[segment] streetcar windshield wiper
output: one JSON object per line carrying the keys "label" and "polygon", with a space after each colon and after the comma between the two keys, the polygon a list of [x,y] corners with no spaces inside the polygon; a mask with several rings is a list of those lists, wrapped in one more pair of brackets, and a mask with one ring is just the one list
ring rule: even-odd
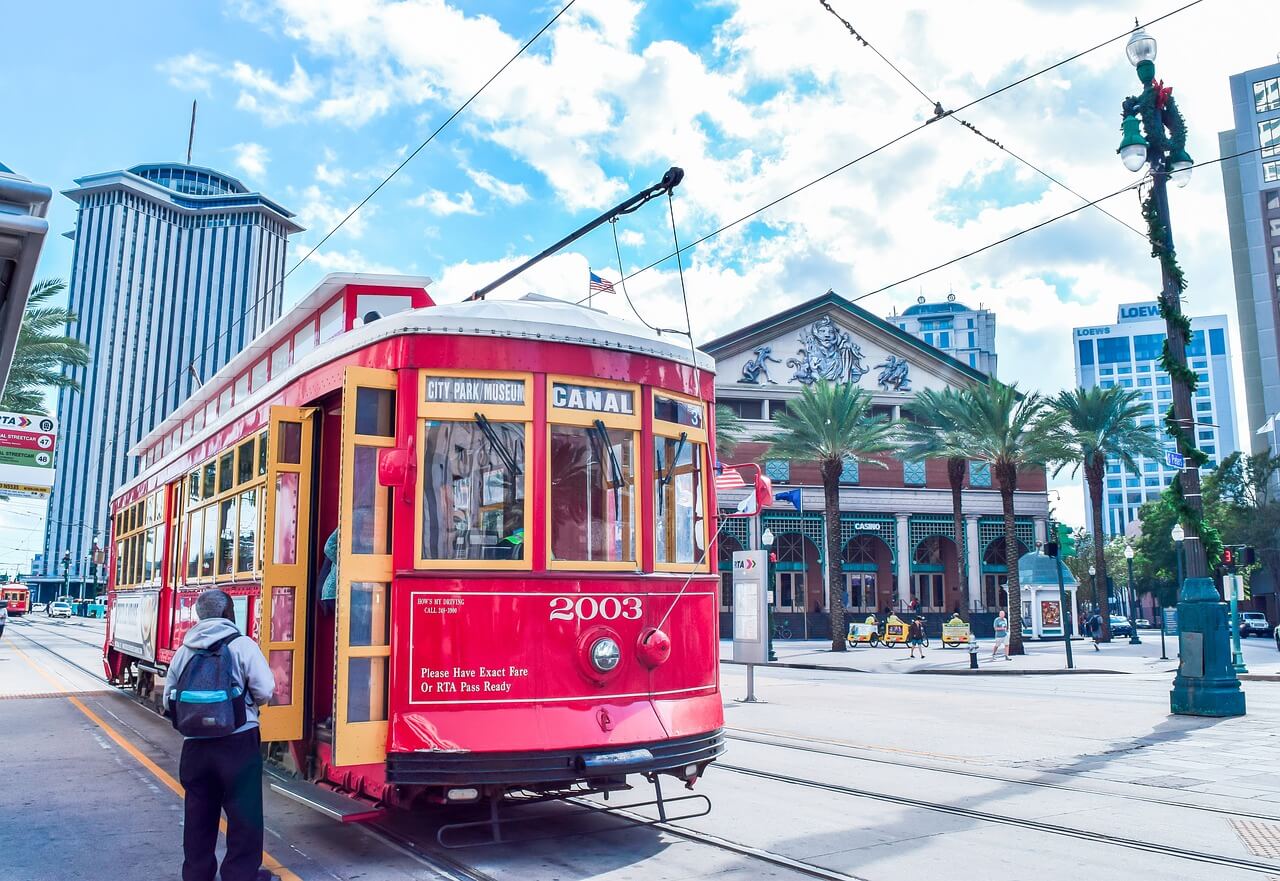
{"label": "streetcar windshield wiper", "polygon": [[474,416],[474,421],[480,429],[486,440],[502,461],[509,473],[516,475],[521,474],[521,469],[515,458],[502,442],[493,426],[483,414],[476,412]]}
{"label": "streetcar windshield wiper", "polygon": [[687,432],[682,432],[664,475],[661,460],[658,464],[659,489],[658,498],[658,509],[660,515],[664,511],[665,495],[660,491],[670,484],[674,477],[676,468],[688,438]]}
{"label": "streetcar windshield wiper", "polygon": [[621,519],[621,491],[623,487],[623,474],[609,437],[608,430],[602,420],[598,419],[592,424],[600,444],[607,456],[610,469],[611,480],[616,490],[614,495],[615,511],[615,517]]}

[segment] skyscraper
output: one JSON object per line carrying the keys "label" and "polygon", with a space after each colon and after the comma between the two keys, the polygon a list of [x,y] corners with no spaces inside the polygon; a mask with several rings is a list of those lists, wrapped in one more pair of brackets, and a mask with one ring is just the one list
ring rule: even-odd
{"label": "skyscraper", "polygon": [[949,294],[944,302],[928,303],[922,295],[915,305],[909,307],[901,313],[886,317],[886,321],[942,351],[964,364],[989,375],[996,374],[995,329],[996,323],[994,313],[984,308],[974,309],[957,302],[954,294]]}
{"label": "skyscraper", "polygon": [[[1254,452],[1268,450],[1268,438],[1275,445],[1274,417],[1280,412],[1280,237],[1280,62],[1231,76],[1229,82],[1235,128],[1218,134],[1222,156],[1236,156],[1221,163],[1227,210],[1244,373],[1244,389],[1249,423],[1247,444]],[[1272,425],[1273,431],[1258,435],[1258,429]]]}
{"label": "skyscraper", "polygon": [[[1167,451],[1175,451],[1175,443],[1163,430],[1163,418],[1172,401],[1171,379],[1159,363],[1167,330],[1155,301],[1120,305],[1116,324],[1074,329],[1076,380],[1081,387],[1121,387],[1139,392],[1141,402],[1150,409],[1140,420],[1159,429]],[[1238,448],[1229,334],[1226,315],[1191,317],[1192,339],[1186,348],[1188,365],[1197,375],[1198,385],[1193,397],[1197,446],[1209,456],[1205,473]],[[1141,504],[1157,499],[1177,473],[1163,458],[1137,457],[1138,472],[1128,473],[1119,461],[1108,460],[1103,500],[1104,534],[1124,535],[1126,526],[1135,519]],[[1094,527],[1086,489],[1086,512],[1091,532]]]}
{"label": "skyscraper", "polygon": [[103,581],[104,571],[89,558],[95,541],[107,546],[107,502],[117,486],[137,472],[126,452],[186,397],[281,314],[287,237],[301,230],[289,211],[231,177],[207,168],[180,164],[151,164],[79,178],[66,195],[78,204],[68,306],[80,316],[72,332],[90,347],[93,361],[87,368],[74,370],[82,391],[59,395],[58,477],[51,497],[43,558],[48,579],[61,581],[63,560],[68,559],[72,584],[91,574]]}

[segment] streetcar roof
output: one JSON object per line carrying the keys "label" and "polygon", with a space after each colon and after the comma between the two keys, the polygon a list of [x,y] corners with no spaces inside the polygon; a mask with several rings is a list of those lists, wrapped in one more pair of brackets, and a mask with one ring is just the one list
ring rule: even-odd
{"label": "streetcar roof", "polygon": [[[620,319],[593,308],[536,294],[529,294],[517,300],[487,300],[434,305],[393,314],[345,332],[316,346],[265,384],[217,415],[217,421],[198,430],[162,456],[155,456],[116,495],[132,489],[185,450],[197,445],[227,422],[261,405],[298,377],[361,348],[400,335],[462,335],[557,342],[626,351],[690,365],[695,364],[687,337],[671,333],[661,334],[635,322]],[[131,456],[144,456],[230,387],[233,382],[290,335],[306,312],[313,312],[348,286],[425,289],[432,280],[421,277],[333,273],[245,348],[128,451]],[[714,373],[715,361],[710,355],[697,350],[696,367]]]}

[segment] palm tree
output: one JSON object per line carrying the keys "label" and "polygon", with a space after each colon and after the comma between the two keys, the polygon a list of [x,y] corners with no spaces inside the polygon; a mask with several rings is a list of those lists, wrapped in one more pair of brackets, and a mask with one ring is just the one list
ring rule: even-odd
{"label": "palm tree", "polygon": [[64,367],[85,367],[90,362],[90,351],[83,343],[64,334],[68,325],[77,321],[79,316],[66,308],[49,305],[49,301],[63,293],[66,286],[62,279],[48,279],[36,283],[31,290],[24,313],[7,382],[0,400],[0,410],[23,413],[43,413],[44,391],[46,387],[63,388],[79,391],[79,384]]}
{"label": "palm tree", "polygon": [[745,438],[746,428],[741,418],[730,408],[724,405],[717,405],[715,409],[716,433],[715,453],[717,460],[724,460],[732,457],[736,448]]}
{"label": "palm tree", "polygon": [[1014,499],[1020,470],[1046,467],[1070,456],[1063,428],[1065,416],[1050,406],[1049,400],[1036,393],[1021,394],[1015,384],[1006,385],[993,378],[988,384],[977,386],[955,399],[953,411],[947,414],[949,422],[963,427],[969,458],[988,463],[999,485],[1003,511],[1006,556],[1010,654],[1023,654],[1022,612],[1015,530]]}
{"label": "palm tree", "polygon": [[952,387],[940,391],[929,389],[918,392],[909,408],[913,419],[903,421],[901,426],[904,445],[903,460],[945,459],[952,498],[953,538],[956,549],[956,585],[962,588],[966,601],[961,614],[966,621],[969,617],[968,601],[971,587],[966,581],[965,561],[966,551],[973,553],[975,549],[966,549],[964,537],[963,514],[963,486],[967,470],[969,450],[963,427],[951,421],[950,417],[960,406],[959,397],[965,393]]}
{"label": "palm tree", "polygon": [[779,433],[756,438],[771,444],[770,456],[788,460],[814,461],[820,466],[824,492],[826,546],[825,550],[830,593],[832,651],[846,651],[844,609],[840,587],[842,576],[840,538],[839,480],[846,461],[852,460],[886,468],[883,462],[869,457],[894,451],[896,447],[896,427],[887,415],[871,415],[871,394],[845,383],[837,384],[822,381],[804,388],[801,395],[788,401],[787,409],[774,420]]}
{"label": "palm tree", "polygon": [[1140,417],[1148,414],[1150,405],[1142,402],[1140,392],[1117,386],[1109,388],[1079,388],[1060,392],[1053,401],[1053,407],[1062,415],[1069,430],[1069,458],[1058,467],[1058,472],[1068,464],[1073,464],[1073,473],[1082,466],[1090,498],[1095,539],[1092,543],[1097,581],[1104,589],[1096,591],[1102,625],[1102,641],[1109,641],[1111,636],[1105,553],[1103,513],[1104,478],[1107,458],[1115,458],[1134,473],[1140,473],[1134,457],[1141,456],[1153,457],[1161,455],[1161,443],[1154,425],[1141,424]]}

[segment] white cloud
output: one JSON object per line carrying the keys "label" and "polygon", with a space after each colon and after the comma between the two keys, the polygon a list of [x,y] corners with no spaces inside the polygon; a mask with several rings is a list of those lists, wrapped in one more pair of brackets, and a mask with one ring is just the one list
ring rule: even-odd
{"label": "white cloud", "polygon": [[247,142],[234,145],[231,149],[234,154],[233,163],[251,178],[259,179],[265,176],[267,163],[270,161],[268,149],[261,144]]}
{"label": "white cloud", "polygon": [[501,201],[511,205],[520,204],[528,200],[529,196],[526,187],[522,184],[515,184],[504,181],[487,172],[464,167],[464,171],[471,180],[479,187]]}
{"label": "white cloud", "polygon": [[213,77],[220,71],[219,65],[199,53],[194,52],[168,59],[158,65],[157,70],[166,76],[170,84],[179,89],[186,91],[198,91],[207,93],[211,91]]}
{"label": "white cloud", "polygon": [[[345,251],[326,249],[317,251],[309,257],[307,262],[327,272],[355,272],[399,275],[407,273],[394,266],[373,261],[364,256],[360,251],[353,249]],[[307,249],[303,248],[300,253],[305,254]]]}
{"label": "white cloud", "polygon": [[644,234],[636,230],[630,229],[619,232],[619,240],[621,244],[633,247],[637,247],[643,245],[646,240]]}
{"label": "white cloud", "polygon": [[[345,205],[335,201],[331,193],[314,184],[305,188],[302,193],[302,201],[297,212],[300,224],[313,233],[321,235],[336,227],[350,212],[356,203]],[[373,205],[365,205],[361,210],[344,223],[340,232],[354,239],[359,239],[363,236],[366,223],[377,214],[377,207]]]}
{"label": "white cloud", "polygon": [[292,73],[287,81],[278,82],[268,72],[254,68],[241,61],[233,62],[223,75],[242,87],[236,103],[237,108],[257,115],[270,125],[276,125],[292,121],[298,118],[301,106],[309,101],[315,95],[316,84],[295,58]]}
{"label": "white cloud", "polygon": [[338,156],[331,148],[325,147],[323,151],[323,161],[315,167],[315,176],[318,181],[330,186],[340,186],[345,182],[347,174],[345,170],[337,166]]}
{"label": "white cloud", "polygon": [[480,215],[475,206],[474,197],[470,191],[465,191],[459,194],[457,198],[452,198],[445,192],[434,189],[430,189],[408,201],[408,204],[417,207],[425,207],[430,213],[440,216],[448,216],[456,214],[471,215]]}

